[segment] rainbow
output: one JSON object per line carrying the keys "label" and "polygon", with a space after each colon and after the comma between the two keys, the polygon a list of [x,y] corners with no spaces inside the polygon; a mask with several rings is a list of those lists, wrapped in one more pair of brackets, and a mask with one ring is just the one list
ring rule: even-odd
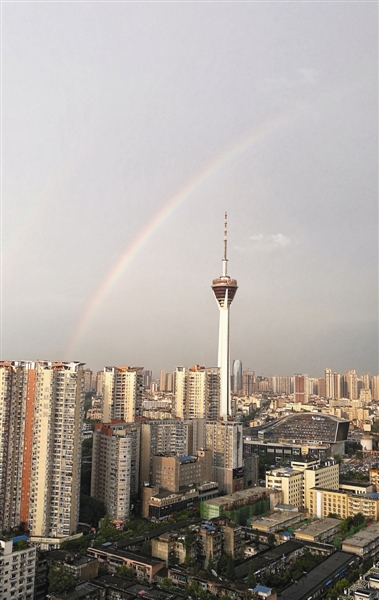
{"label": "rainbow", "polygon": [[66,356],[72,356],[80,340],[83,336],[98,309],[104,300],[125,270],[132,262],[138,253],[148,241],[161,226],[184,201],[226,164],[240,155],[254,144],[256,144],[269,134],[288,122],[291,113],[287,112],[264,124],[234,144],[205,167],[198,172],[193,178],[165,203],[163,207],[157,212],[147,224],[125,248],[111,270],[99,284],[80,318],[77,326],[67,348]]}

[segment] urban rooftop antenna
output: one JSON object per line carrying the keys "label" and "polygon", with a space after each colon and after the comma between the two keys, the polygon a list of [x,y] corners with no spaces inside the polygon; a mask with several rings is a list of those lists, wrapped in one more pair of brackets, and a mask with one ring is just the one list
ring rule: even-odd
{"label": "urban rooftop antenna", "polygon": [[224,254],[222,264],[223,262],[222,274],[223,278],[227,276],[227,214],[225,211],[224,222]]}

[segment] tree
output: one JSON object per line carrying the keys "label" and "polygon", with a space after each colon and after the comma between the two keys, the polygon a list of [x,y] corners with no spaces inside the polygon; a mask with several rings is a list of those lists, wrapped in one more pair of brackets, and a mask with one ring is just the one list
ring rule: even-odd
{"label": "tree", "polygon": [[86,494],[82,493],[80,496],[80,512],[79,519],[81,523],[87,523],[96,527],[101,519],[103,518],[106,513],[105,506],[103,502],[97,499]]}
{"label": "tree", "polygon": [[275,544],[275,535],[273,533],[269,533],[268,536],[268,541],[269,545],[274,546]]}
{"label": "tree", "polygon": [[76,580],[73,574],[62,564],[58,564],[53,566],[50,570],[48,575],[49,587],[49,593],[61,593],[67,591],[69,591],[74,588],[76,584]]}
{"label": "tree", "polygon": [[254,571],[254,566],[252,562],[249,567],[248,578],[247,576],[247,581],[249,588],[254,588],[256,585],[256,577]]}
{"label": "tree", "polygon": [[170,591],[173,587],[172,581],[167,577],[166,577],[158,584],[161,589],[168,591]]}
{"label": "tree", "polygon": [[92,457],[92,452],[93,440],[92,436],[89,438],[87,438],[83,440],[82,445],[82,457]]}
{"label": "tree", "polygon": [[234,565],[234,560],[233,556],[229,553],[226,571],[225,575],[228,580],[233,581],[237,578],[236,577]]}
{"label": "tree", "polygon": [[20,550],[24,550],[28,549],[28,544],[26,540],[20,540],[14,544],[14,549],[18,551]]}
{"label": "tree", "polygon": [[216,571],[216,568],[217,566],[213,559],[213,558],[212,554],[209,558],[208,562],[207,569],[208,572],[212,572],[212,570]]}
{"label": "tree", "polygon": [[151,556],[151,541],[149,540],[147,540],[142,544],[141,549],[141,554],[143,554],[145,556]]}
{"label": "tree", "polygon": [[128,567],[125,565],[123,565],[117,569],[117,575],[124,578],[129,579],[135,579],[136,577],[136,573],[132,567]]}

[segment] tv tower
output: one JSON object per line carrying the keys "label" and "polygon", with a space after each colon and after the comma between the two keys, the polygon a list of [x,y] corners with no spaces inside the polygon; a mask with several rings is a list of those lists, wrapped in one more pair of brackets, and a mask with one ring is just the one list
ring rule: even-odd
{"label": "tv tower", "polygon": [[218,366],[220,369],[221,391],[220,398],[220,415],[226,422],[230,412],[230,369],[229,346],[229,309],[238,288],[236,279],[231,279],[227,272],[227,213],[225,213],[224,226],[224,253],[222,263],[222,275],[218,278],[213,280],[212,285],[212,289],[219,307],[220,312],[219,331],[218,360]]}

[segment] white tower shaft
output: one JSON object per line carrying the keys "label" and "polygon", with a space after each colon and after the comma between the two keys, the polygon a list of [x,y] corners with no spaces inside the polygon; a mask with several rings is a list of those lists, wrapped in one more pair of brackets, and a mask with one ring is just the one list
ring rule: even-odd
{"label": "white tower shaft", "polygon": [[230,369],[229,346],[229,317],[228,294],[228,290],[227,289],[223,307],[219,304],[220,315],[219,326],[218,360],[218,366],[220,369],[220,415],[225,421],[230,414]]}
{"label": "white tower shaft", "polygon": [[225,213],[224,230],[224,250],[222,264],[222,275],[217,279],[213,280],[212,287],[220,311],[219,332],[218,359],[218,366],[220,369],[221,388],[220,393],[220,416],[226,421],[231,413],[230,408],[230,368],[229,345],[229,315],[230,305],[234,297],[237,290],[237,280],[231,279],[227,272],[227,216]]}

